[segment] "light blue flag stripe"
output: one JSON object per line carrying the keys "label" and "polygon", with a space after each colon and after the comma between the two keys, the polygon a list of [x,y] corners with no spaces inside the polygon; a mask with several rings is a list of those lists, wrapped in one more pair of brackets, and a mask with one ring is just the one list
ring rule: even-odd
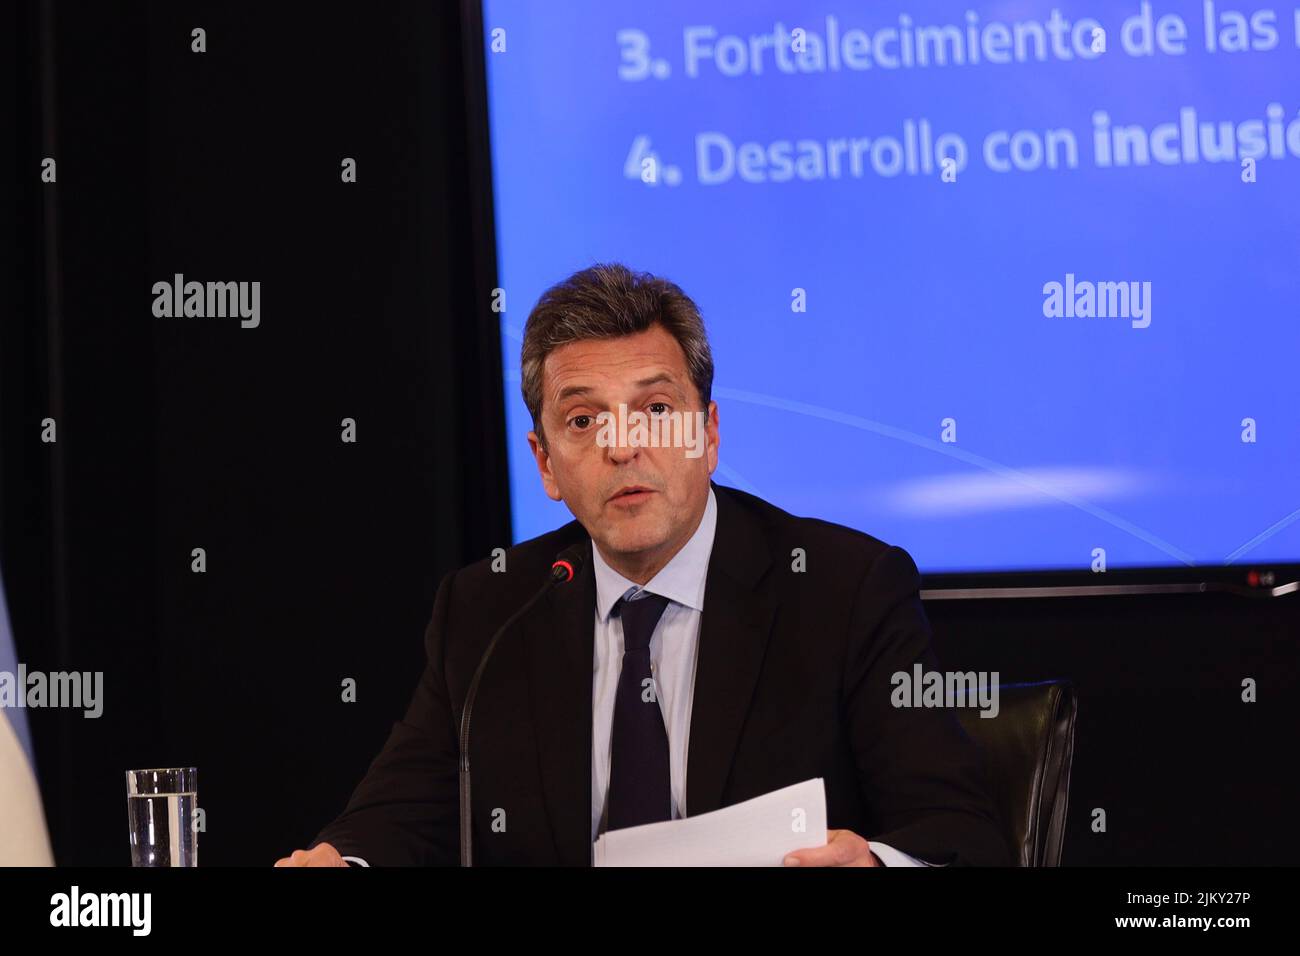
{"label": "light blue flag stripe", "polygon": [[[0,672],[7,672],[13,675],[13,681],[17,681],[18,663],[8,615],[2,571],[0,574]],[[7,719],[26,754],[29,766],[35,771],[35,758],[28,726],[25,707],[8,708],[0,706],[0,719]],[[27,689],[17,686],[16,691],[19,696],[25,695]]]}

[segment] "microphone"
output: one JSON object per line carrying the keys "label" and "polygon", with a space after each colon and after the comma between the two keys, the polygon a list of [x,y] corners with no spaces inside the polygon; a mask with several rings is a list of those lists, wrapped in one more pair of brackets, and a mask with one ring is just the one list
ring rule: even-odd
{"label": "microphone", "polygon": [[483,673],[499,639],[540,600],[556,586],[573,580],[582,568],[592,546],[590,541],[584,540],[568,547],[557,555],[547,580],[536,593],[497,630],[484,651],[468,688],[460,722],[459,741],[460,841],[460,859],[462,867],[472,867],[471,782],[469,751],[469,739],[472,709]]}

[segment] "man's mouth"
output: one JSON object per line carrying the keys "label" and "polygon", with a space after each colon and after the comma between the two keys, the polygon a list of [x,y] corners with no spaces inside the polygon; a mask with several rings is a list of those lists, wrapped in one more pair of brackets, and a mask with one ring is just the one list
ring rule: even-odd
{"label": "man's mouth", "polygon": [[609,503],[621,505],[632,505],[641,503],[648,499],[655,491],[645,486],[630,485],[620,489],[609,499]]}

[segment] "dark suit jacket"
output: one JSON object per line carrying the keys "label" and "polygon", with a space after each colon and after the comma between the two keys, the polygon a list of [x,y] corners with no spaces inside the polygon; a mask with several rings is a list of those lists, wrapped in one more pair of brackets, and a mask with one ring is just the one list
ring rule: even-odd
{"label": "dark suit jacket", "polygon": [[[825,780],[828,827],[848,829],[932,863],[1007,864],[1011,858],[991,807],[980,755],[950,710],[892,707],[890,676],[920,661],[927,671],[939,668],[930,651],[930,630],[919,599],[917,567],[905,551],[843,526],[793,516],[751,495],[716,485],[717,523],[704,600],[690,730],[686,784],[688,816],[703,813],[817,776]],[[471,749],[474,864],[590,865],[594,575],[589,559],[573,581],[558,587],[502,637],[486,670],[473,711]],[[588,536],[577,521],[506,551],[506,571],[494,573],[486,560],[449,575],[441,582],[425,637],[428,661],[410,704],[341,814],[315,838],[376,865],[458,863],[458,723],[468,685],[490,637],[544,582],[557,552]],[[807,570],[792,570],[794,549],[803,549]]]}

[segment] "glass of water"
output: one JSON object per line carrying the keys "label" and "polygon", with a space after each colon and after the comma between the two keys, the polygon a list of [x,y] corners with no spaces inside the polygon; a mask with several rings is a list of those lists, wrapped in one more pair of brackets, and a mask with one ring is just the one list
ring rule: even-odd
{"label": "glass of water", "polygon": [[129,834],[133,867],[197,867],[197,844],[195,811],[197,807],[197,768],[165,768],[126,771]]}

